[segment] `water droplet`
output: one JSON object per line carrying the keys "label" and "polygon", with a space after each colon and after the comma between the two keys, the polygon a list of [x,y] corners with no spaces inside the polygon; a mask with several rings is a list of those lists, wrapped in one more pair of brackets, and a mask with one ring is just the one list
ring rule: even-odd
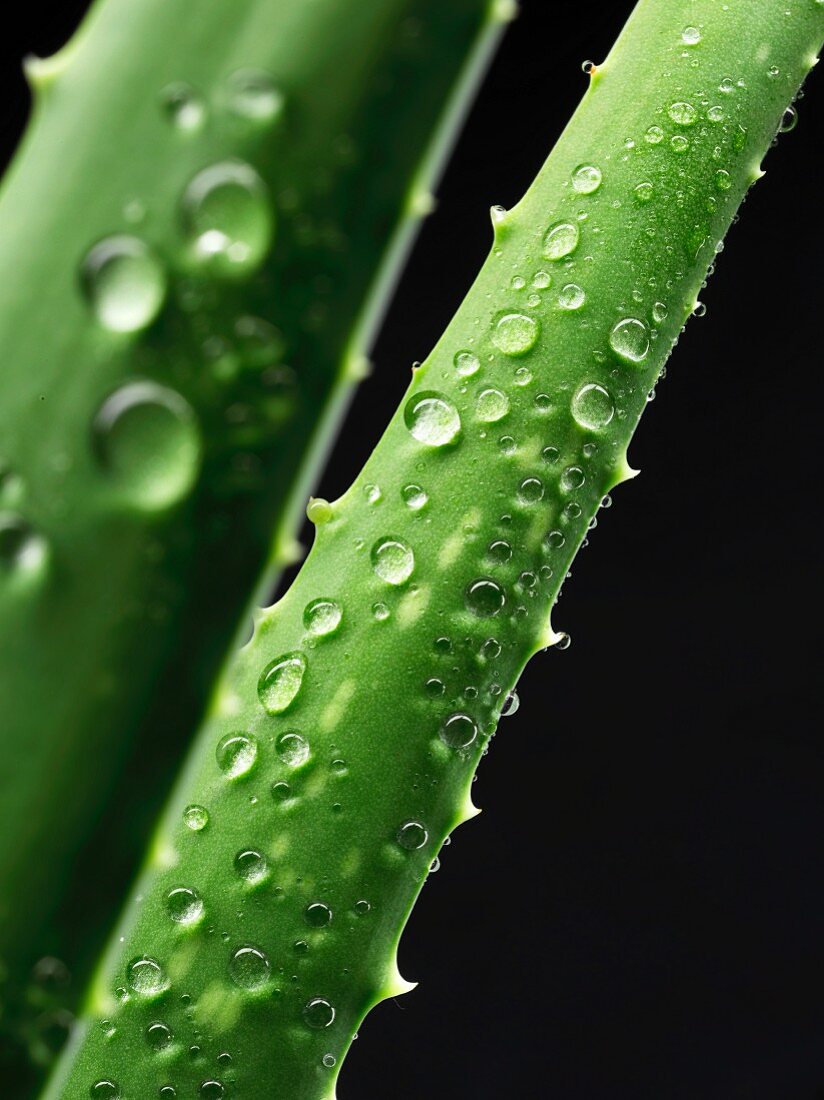
{"label": "water droplet", "polygon": [[771,78],[776,78],[780,73],[780,69],[774,65],[769,67],[767,71],[767,75]]}
{"label": "water droplet", "polygon": [[546,536],[545,543],[547,549],[559,549],[563,547],[566,541],[564,534],[558,530],[553,530]]}
{"label": "water droplet", "polygon": [[236,116],[252,123],[263,125],[272,123],[282,112],[284,105],[284,96],[276,86],[272,77],[263,70],[243,69],[232,73],[227,82],[226,104],[229,111]]}
{"label": "water droplet", "polygon": [[92,1100],[121,1100],[121,1094],[118,1085],[113,1081],[109,1079],[102,1079],[97,1081],[90,1087],[89,1094]]}
{"label": "water droplet", "polygon": [[326,926],[331,922],[333,914],[331,908],[323,902],[318,901],[309,904],[305,910],[305,918],[307,923],[314,928],[321,928]]}
{"label": "water droplet", "polygon": [[563,491],[570,492],[582,486],[585,481],[585,476],[580,467],[574,466],[568,466],[563,472],[561,479],[561,487]]}
{"label": "water droplet", "polygon": [[433,698],[437,698],[443,695],[445,691],[445,684],[439,679],[434,677],[427,680],[425,684],[425,690],[428,697]]}
{"label": "water droplet", "polygon": [[487,552],[489,557],[498,564],[503,564],[510,560],[513,552],[510,543],[504,540],[495,540],[490,545]]}
{"label": "water droplet", "polygon": [[551,283],[551,277],[549,273],[540,269],[533,274],[532,286],[537,289],[545,289],[549,287]]}
{"label": "water droplet", "polygon": [[193,804],[186,807],[183,813],[184,824],[193,832],[200,832],[206,827],[209,821],[209,816],[208,811],[202,806]]}
{"label": "water droplet", "polygon": [[733,92],[735,87],[734,82],[730,77],[722,79],[719,85],[719,91],[725,94],[729,94]]}
{"label": "water droplet", "polygon": [[270,964],[267,955],[259,948],[253,945],[244,945],[236,949],[231,956],[228,967],[230,977],[237,986],[250,991],[258,990],[268,983],[270,972]]}
{"label": "water droplet", "polygon": [[166,989],[168,984],[166,976],[159,962],[149,956],[143,956],[132,961],[127,968],[127,983],[134,992],[144,996],[153,996]]}
{"label": "water droplet", "polygon": [[129,235],[117,235],[103,239],[91,248],[82,263],[81,276],[83,287],[91,308],[100,324],[111,331],[123,333],[135,332],[146,328],[158,314],[164,301],[167,287],[167,276],[162,263],[150,248],[140,239]]}
{"label": "water droplet", "polygon": [[278,802],[284,802],[291,796],[291,790],[289,784],[284,781],[278,781],[272,785],[271,792],[273,799]]}
{"label": "water droplet", "polygon": [[422,509],[428,503],[428,496],[424,489],[415,484],[408,484],[402,490],[402,498],[407,507],[414,511]]}
{"label": "water droplet", "polygon": [[582,427],[589,430],[600,430],[607,426],[613,418],[615,410],[612,399],[608,391],[598,383],[587,383],[578,388],[572,400],[571,407],[572,414],[576,422]]}
{"label": "water droplet", "polygon": [[559,293],[558,302],[559,306],[563,309],[572,311],[580,309],[584,305],[586,298],[584,290],[576,284],[571,283],[564,286]]}
{"label": "water droplet", "polygon": [[520,698],[515,690],[507,694],[500,712],[501,717],[508,717],[514,715],[520,707]]}
{"label": "water droplet", "polygon": [[560,453],[557,448],[550,446],[542,449],[542,458],[547,464],[551,465],[556,463],[560,457]]}
{"label": "water droplet", "polygon": [[567,633],[563,632],[559,634],[553,648],[563,651],[569,648],[571,644],[571,636]]}
{"label": "water droplet", "polygon": [[681,36],[682,40],[685,45],[692,46],[697,45],[701,40],[701,31],[696,27],[692,26],[688,26],[683,29]]}
{"label": "water droplet", "polygon": [[519,501],[523,504],[529,505],[537,503],[543,498],[544,492],[544,488],[542,483],[538,478],[532,477],[528,477],[520,483],[517,493]]}
{"label": "water droplet", "polygon": [[466,590],[465,599],[467,608],[478,617],[486,618],[498,615],[505,603],[505,593],[499,584],[490,578],[479,578],[469,584]]}
{"label": "water droplet", "polygon": [[147,1027],[145,1035],[148,1043],[154,1051],[161,1051],[166,1049],[173,1042],[173,1035],[171,1029],[165,1024],[161,1022],[154,1022]]}
{"label": "water droplet", "polygon": [[713,105],[707,111],[707,119],[711,122],[718,123],[724,120],[724,111],[722,107],[717,105]]}
{"label": "water droplet", "polygon": [[227,778],[234,779],[248,774],[256,764],[258,750],[257,742],[253,735],[240,732],[233,732],[225,735],[220,739],[216,749],[216,757],[219,768]]}
{"label": "water droplet", "polygon": [[160,94],[161,109],[175,129],[184,132],[191,133],[200,129],[205,121],[207,112],[203,97],[187,83],[181,81],[172,83],[163,88]]}
{"label": "water droplet", "polygon": [[269,249],[273,231],[273,213],[266,186],[255,170],[243,161],[228,160],[206,167],[193,178],[186,190],[183,201],[183,215],[197,256],[211,265],[216,272],[227,274],[250,272],[259,266]]}
{"label": "water droplet", "polygon": [[386,604],[380,601],[373,604],[372,610],[375,620],[381,622],[386,621],[390,615],[390,610]]}
{"label": "water droplet", "polygon": [[663,141],[665,135],[663,130],[660,126],[652,125],[646,131],[644,137],[646,142],[653,145],[656,145]]}
{"label": "water droplet", "polygon": [[596,64],[590,60],[586,60],[582,62],[581,67],[582,71],[587,75],[592,75],[596,72],[597,68]]}
{"label": "water droplet", "polygon": [[672,102],[667,111],[670,119],[676,124],[687,127],[692,125],[696,122],[697,114],[695,107],[691,104],[683,101]]}
{"label": "water droplet", "polygon": [[263,707],[270,715],[276,715],[284,712],[292,705],[299,694],[307,666],[306,658],[299,651],[282,655],[271,662],[264,668],[258,683],[258,696]]}
{"label": "water droplet", "polygon": [[[449,716],[442,725],[440,731],[440,738],[449,747],[459,749],[466,748],[475,740],[478,731],[475,721],[468,715],[461,713],[456,713]],[[419,847],[425,842],[426,836],[420,844],[404,844],[399,835],[399,841],[405,847]]]}
{"label": "water droplet", "polygon": [[314,1029],[322,1029],[330,1026],[335,1018],[335,1010],[329,1001],[322,997],[314,997],[304,1005],[303,1017],[307,1025]]}
{"label": "water droplet", "polygon": [[543,243],[543,253],[546,258],[555,261],[562,259],[573,252],[579,243],[579,229],[575,223],[558,223],[550,228],[545,235]]}
{"label": "water droplet", "polygon": [[11,576],[33,575],[41,571],[48,561],[49,549],[46,539],[19,515],[12,513],[1,513],[0,518],[0,580],[4,574]]}
{"label": "water droplet", "polygon": [[451,402],[439,394],[432,392],[423,392],[414,395],[407,401],[404,412],[405,423],[412,436],[419,442],[435,447],[445,446],[455,441],[460,433],[461,425],[459,414]]}
{"label": "water droplet", "polygon": [[643,181],[637,185],[633,190],[633,197],[640,205],[645,205],[651,201],[654,197],[654,189],[653,184],[647,181]]}
{"label": "water droplet", "polygon": [[322,1063],[327,1068],[333,1068],[336,1064],[336,1060],[335,1056],[330,1053],[323,1054]]}
{"label": "water droplet", "polygon": [[497,317],[492,333],[492,342],[498,350],[509,356],[519,356],[527,353],[535,346],[540,334],[540,324],[535,318],[519,313],[512,312],[503,314]]}
{"label": "water droplet", "polygon": [[235,856],[234,865],[237,874],[248,884],[253,885],[263,881],[268,872],[268,861],[262,853],[253,849],[243,849]]}
{"label": "water droplet", "polygon": [[687,138],[682,135],[675,135],[671,138],[670,143],[671,147],[674,152],[680,154],[686,152],[689,147],[689,142]]}
{"label": "water droplet", "polygon": [[160,1088],[159,1094],[160,1100],[176,1100],[177,1096],[177,1091],[172,1085],[165,1085]]}
{"label": "water droplet", "polygon": [[330,521],[333,516],[333,511],[329,502],[322,498],[318,498],[310,497],[306,507],[306,515],[308,520],[315,525],[320,526]]}
{"label": "water droplet", "polygon": [[336,601],[330,599],[318,598],[306,605],[303,615],[303,621],[305,629],[314,636],[321,637],[330,635],[336,632],[340,625],[342,618],[342,608]]}
{"label": "water droplet", "polygon": [[366,915],[371,909],[371,904],[368,900],[360,899],[355,904],[354,908],[356,913],[360,916]]}
{"label": "water droplet", "polygon": [[225,1089],[222,1083],[215,1079],[210,1079],[202,1082],[199,1092],[202,1100],[222,1100],[225,1095]]}
{"label": "water droplet", "polygon": [[166,897],[166,907],[171,919],[177,923],[189,925],[200,920],[204,912],[204,906],[201,897],[194,889],[186,887],[178,887],[169,891]]}
{"label": "water droplet", "polygon": [[636,318],[629,317],[623,319],[615,324],[609,335],[609,344],[616,355],[624,361],[633,364],[641,363],[647,356],[649,349],[649,332],[644,322]]}
{"label": "water droplet", "polygon": [[784,112],[778,129],[780,133],[786,133],[795,129],[798,121],[798,116],[794,106],[789,106]]}
{"label": "water droplet", "polygon": [[391,585],[400,585],[407,581],[414,570],[415,560],[412,549],[400,539],[392,537],[384,537],[375,543],[371,551],[371,561],[374,571],[380,579]]}
{"label": "water droplet", "polygon": [[572,174],[572,181],[575,191],[581,194],[589,194],[594,192],[600,187],[602,180],[602,173],[598,167],[591,165],[579,165]]}
{"label": "water droplet", "polygon": [[695,305],[692,311],[692,315],[696,317],[702,317],[706,315],[707,309],[706,304],[702,302],[698,301]]}
{"label": "water droplet", "polygon": [[93,426],[94,446],[99,463],[109,477],[135,505],[149,509],[169,507],[184,498],[190,491],[199,473],[201,454],[201,436],[191,407],[177,392],[149,381],[138,381],[125,384],[107,398],[96,415]]}
{"label": "water droplet", "polygon": [[726,191],[730,189],[732,185],[732,179],[729,173],[726,170],[720,169],[715,173],[714,180],[716,188],[721,191]]}
{"label": "water droplet", "polygon": [[364,495],[369,505],[374,505],[380,502],[382,498],[382,493],[380,487],[374,484],[371,484],[364,486]]}
{"label": "water droplet", "polygon": [[477,373],[480,368],[480,360],[476,355],[468,351],[461,351],[455,357],[454,362],[456,373],[461,377],[468,377]]}
{"label": "water droplet", "polygon": [[506,416],[509,411],[510,405],[508,397],[501,391],[495,388],[486,388],[479,393],[476,400],[476,415],[479,420],[490,423],[495,422]]}
{"label": "water droplet", "polygon": [[396,836],[398,844],[403,848],[409,851],[417,850],[423,847],[426,843],[428,839],[428,831],[420,822],[413,820],[408,820],[399,826]]}
{"label": "water droplet", "polygon": [[299,767],[308,760],[310,752],[309,744],[303,736],[296,731],[286,731],[277,738],[276,745],[276,750],[283,763],[290,767]]}
{"label": "water droplet", "polygon": [[662,302],[654,302],[652,309],[652,318],[655,323],[659,324],[663,322],[668,315],[668,310],[666,305]]}

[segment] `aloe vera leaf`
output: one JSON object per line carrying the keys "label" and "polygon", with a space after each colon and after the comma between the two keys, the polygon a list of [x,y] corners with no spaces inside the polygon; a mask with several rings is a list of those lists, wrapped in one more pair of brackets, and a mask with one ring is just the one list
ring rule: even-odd
{"label": "aloe vera leaf", "polygon": [[114,1096],[165,1094],[329,1097],[352,1036],[371,1005],[406,988],[395,963],[398,938],[429,867],[450,830],[473,815],[470,780],[527,659],[557,640],[548,616],[570,562],[605,494],[630,476],[626,446],[724,235],[824,37],[824,12],[814,3],[741,5],[641,2],[533,186],[513,211],[494,211],[493,251],[451,325],[416,376],[396,416],[353,487],[337,502],[312,501],[308,512],[319,528],[312,552],[285,599],[259,615],[254,637],[228,670],[88,1000],[86,1018],[48,1093],[49,1100],[96,1087]]}
{"label": "aloe vera leaf", "polygon": [[0,784],[0,1010],[4,1027],[17,1026],[20,997],[42,998],[27,985],[32,964],[47,951],[75,964],[94,948],[118,890],[131,871],[176,759],[253,590],[264,591],[293,551],[293,532],[313,475],[363,362],[374,327],[461,112],[507,14],[481,0],[314,0],[223,0],[199,6],[196,18],[184,0],[106,0],[96,5],[71,43],[53,58],[28,65],[35,96],[33,120],[0,196],[0,349],[0,673],[2,773]]}

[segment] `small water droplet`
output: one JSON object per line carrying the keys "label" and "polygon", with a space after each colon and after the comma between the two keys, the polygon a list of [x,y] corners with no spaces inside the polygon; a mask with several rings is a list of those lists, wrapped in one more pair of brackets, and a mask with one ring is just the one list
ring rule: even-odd
{"label": "small water droplet", "polygon": [[193,133],[200,129],[204,123],[207,115],[206,105],[202,96],[187,83],[179,81],[170,84],[163,88],[160,94],[161,109],[174,128],[185,133]]}
{"label": "small water droplet", "polygon": [[780,133],[786,133],[795,129],[798,121],[798,116],[794,106],[788,106],[784,112],[778,129]]}
{"label": "small water droplet", "polygon": [[719,91],[725,94],[729,94],[733,92],[735,88],[734,80],[726,76],[719,84]]}
{"label": "small water droplet", "polygon": [[732,185],[732,179],[729,173],[726,170],[720,169],[715,173],[714,180],[716,188],[720,191],[726,191],[730,189]]}
{"label": "small water droplet", "polygon": [[219,768],[227,778],[234,779],[248,774],[256,764],[258,750],[257,742],[253,735],[241,732],[233,732],[225,735],[220,739],[216,749],[216,757]]}
{"label": "small water droplet", "polygon": [[49,546],[43,535],[38,532],[22,517],[14,513],[0,513],[0,581],[5,576],[12,577],[33,576],[43,571],[49,557]]}
{"label": "small water droplet", "polygon": [[424,825],[417,821],[413,820],[408,820],[400,825],[397,832],[396,837],[398,844],[406,850],[411,851],[417,850],[423,847],[426,843],[428,839],[428,832]]}
{"label": "small water droplet", "polygon": [[480,368],[480,360],[474,353],[467,351],[462,351],[457,353],[454,359],[454,363],[456,372],[460,377],[468,377],[477,373]]}
{"label": "small water droplet", "polygon": [[505,593],[499,584],[490,578],[478,578],[469,584],[466,590],[465,599],[467,608],[475,615],[482,618],[492,617],[498,614],[505,604]]}
{"label": "small water droplet", "polygon": [[576,284],[571,283],[564,286],[559,293],[558,304],[562,309],[572,311],[580,309],[584,304],[586,300],[586,296],[584,290]]}
{"label": "small water droplet", "polygon": [[386,604],[380,601],[373,604],[372,610],[375,620],[381,622],[386,621],[390,615],[390,610]]}
{"label": "small water droplet", "polygon": [[520,707],[520,700],[516,691],[512,691],[506,696],[500,713],[502,717],[508,717],[514,715]]}
{"label": "small water droplet", "polygon": [[548,550],[559,549],[563,547],[566,541],[564,534],[558,530],[552,530],[547,534],[545,541],[545,545]]}
{"label": "small water droplet", "polygon": [[689,147],[689,141],[685,136],[676,134],[670,140],[670,146],[674,152],[680,154],[686,152]]}
{"label": "small water droplet", "polygon": [[342,618],[342,608],[335,600],[319,598],[307,603],[303,615],[304,628],[311,634],[317,637],[324,637],[335,633],[339,628]]}
{"label": "small water droplet", "polygon": [[97,459],[105,473],[133,504],[146,509],[158,509],[171,506],[188,495],[199,474],[202,448],[201,434],[191,407],[177,392],[145,380],[127,383],[110,395],[103,403],[94,420],[93,439]]}
{"label": "small water droplet", "polygon": [[322,1061],[323,1065],[327,1068],[333,1068],[336,1064],[336,1059],[334,1055],[330,1053],[323,1054]]}
{"label": "small water droplet", "polygon": [[201,1100],[222,1100],[225,1096],[225,1089],[223,1084],[219,1081],[215,1079],[210,1079],[202,1082],[199,1089]]}
{"label": "small water droplet", "polygon": [[570,492],[582,486],[585,481],[585,476],[581,468],[577,466],[568,466],[563,472],[561,479],[561,487],[563,491]]}
{"label": "small water droplet", "polygon": [[228,968],[230,977],[237,986],[250,991],[258,990],[267,984],[270,974],[270,964],[267,955],[258,947],[248,944],[237,948],[232,954],[229,961]]}
{"label": "small water droplet", "polygon": [[407,544],[398,538],[390,537],[384,537],[374,544],[371,551],[371,561],[374,571],[380,579],[391,585],[401,585],[408,580],[414,570],[415,560],[413,551]]}
{"label": "small water droplet", "polygon": [[713,105],[707,111],[707,118],[710,122],[717,123],[722,122],[724,118],[724,111],[722,107],[718,105]]}
{"label": "small water droplet", "polygon": [[168,984],[166,976],[159,962],[149,956],[142,956],[132,961],[127,968],[127,983],[133,991],[143,996],[153,996],[166,989]]}
{"label": "small water droplet", "polygon": [[209,815],[207,810],[202,806],[193,804],[186,807],[183,813],[184,824],[193,832],[200,832],[208,825],[209,819]]}
{"label": "small water droplet", "polygon": [[279,757],[286,766],[295,768],[304,764],[309,759],[310,749],[307,740],[297,730],[283,732],[276,741],[276,750]]}
{"label": "small water droplet", "polygon": [[702,317],[706,315],[707,309],[706,304],[702,302],[698,301],[695,305],[692,311],[692,315],[696,317]]}
{"label": "small water droplet", "polygon": [[[448,747],[459,749],[466,748],[475,740],[478,731],[476,722],[468,715],[461,713],[454,713],[445,720],[440,729],[440,738]],[[399,835],[399,841],[405,847],[420,847],[422,844],[403,844]],[[425,834],[424,839],[421,843],[425,842]]]}
{"label": "small water droplet", "polygon": [[266,186],[256,171],[243,161],[229,160],[209,166],[198,173],[187,187],[183,201],[183,214],[196,256],[209,264],[215,272],[224,274],[247,273],[257,268],[269,250],[273,232],[274,217]]}
{"label": "small water droplet", "polygon": [[264,854],[254,849],[243,849],[235,855],[234,866],[237,873],[246,883],[252,885],[257,884],[266,878],[268,871],[268,862]]}
{"label": "small water droplet", "polygon": [[652,318],[655,323],[659,324],[663,322],[668,315],[668,310],[666,305],[662,302],[655,302],[652,307]]}
{"label": "small water droplet", "polygon": [[498,540],[492,541],[487,552],[490,559],[499,564],[503,564],[510,560],[513,552],[510,543],[505,540]]}
{"label": "small water droplet", "polygon": [[168,1048],[173,1040],[173,1035],[171,1029],[165,1024],[161,1022],[154,1022],[147,1027],[145,1036],[148,1043],[152,1049],[159,1052]]}
{"label": "small water droplet", "polygon": [[665,136],[663,129],[656,125],[652,125],[646,131],[644,137],[646,142],[653,145],[661,144]]}
{"label": "small water droplet", "polygon": [[258,697],[267,714],[276,715],[285,712],[294,702],[300,693],[307,666],[306,658],[299,651],[282,655],[271,662],[264,668],[258,682]]}
{"label": "small water droplet", "polygon": [[543,498],[544,492],[544,487],[542,483],[538,478],[532,477],[527,477],[519,485],[517,493],[519,501],[523,504],[530,505],[537,503]]}
{"label": "small water droplet", "polygon": [[547,464],[552,465],[556,463],[560,457],[560,452],[556,447],[550,446],[542,449],[542,458]]}
{"label": "small water droplet", "polygon": [[581,194],[589,194],[594,192],[600,187],[602,180],[602,174],[599,168],[593,165],[583,164],[576,168],[572,176],[572,181],[575,191]]}
{"label": "small water droplet", "polygon": [[121,1094],[117,1083],[110,1079],[100,1079],[90,1087],[89,1094],[92,1100],[121,1100]]}
{"label": "small water droplet", "polygon": [[265,125],[272,123],[282,113],[284,105],[284,96],[277,87],[271,75],[262,70],[250,69],[243,69],[232,73],[228,79],[226,89],[226,105],[229,111],[237,117],[254,124]]}
{"label": "small water droplet", "polygon": [[402,498],[407,507],[414,511],[418,511],[424,507],[428,501],[428,496],[424,489],[415,484],[408,484],[402,490]]}
{"label": "small water droplet", "polygon": [[317,928],[321,928],[325,927],[331,923],[333,915],[331,908],[323,902],[317,901],[309,904],[305,910],[305,918],[307,923],[312,927]]}
{"label": "small water droplet", "polygon": [[501,391],[495,388],[489,387],[481,391],[477,396],[475,409],[477,418],[483,422],[491,423],[500,420],[508,414],[510,406],[509,398]]}
{"label": "small water droplet", "polygon": [[612,421],[614,414],[614,404],[608,391],[598,383],[587,383],[578,388],[572,400],[571,407],[572,414],[576,422],[583,428],[594,431],[603,429]]}
{"label": "small water droplet", "polygon": [[680,101],[676,101],[670,105],[667,112],[669,117],[675,124],[687,127],[695,124],[697,117],[697,112],[694,106],[688,102]]}
{"label": "small water droplet", "polygon": [[84,259],[81,270],[81,279],[88,302],[99,323],[112,332],[129,333],[145,329],[158,315],[166,295],[167,277],[162,263],[152,250],[139,238],[125,234],[105,238],[92,247]]}
{"label": "small water droplet", "polygon": [[590,60],[586,60],[582,62],[581,67],[582,71],[587,75],[592,75],[596,72],[597,68],[596,64]]}
{"label": "small water droplet", "polygon": [[453,404],[442,395],[432,392],[423,392],[414,395],[407,401],[404,412],[405,423],[412,436],[419,442],[435,447],[444,446],[456,441],[462,427],[459,415]]}
{"label": "small water droplet", "polygon": [[649,203],[654,197],[654,185],[646,180],[636,185],[633,191],[633,197],[636,202],[642,205]]}
{"label": "small water droplet", "polygon": [[370,912],[371,908],[371,903],[367,900],[361,899],[356,902],[354,907],[355,911],[359,916],[363,916]]}
{"label": "small water droplet", "polygon": [[543,253],[546,258],[555,261],[562,259],[573,252],[579,243],[579,230],[576,224],[563,222],[554,225],[546,233],[543,243]]}
{"label": "small water droplet", "polygon": [[202,899],[195,889],[184,887],[177,887],[169,891],[166,896],[166,907],[171,919],[177,923],[187,925],[194,924],[202,918],[204,911],[204,907]]}
{"label": "small water droplet", "polygon": [[696,26],[688,26],[683,29],[681,36],[682,40],[685,45],[692,46],[697,45],[701,40],[701,32]]}
{"label": "small water droplet", "polygon": [[644,322],[636,318],[628,317],[616,323],[609,334],[609,344],[616,355],[625,362],[636,364],[643,362],[649,352],[649,332]]}
{"label": "small water droplet", "polygon": [[540,334],[540,323],[534,318],[520,313],[510,312],[497,316],[492,333],[492,342],[497,349],[509,356],[519,356],[527,353],[535,346]]}
{"label": "small water droplet", "polygon": [[553,647],[558,650],[563,651],[569,648],[571,644],[571,638],[568,633],[562,632],[559,635]]}
{"label": "small water droplet", "polygon": [[330,1026],[335,1018],[335,1009],[327,999],[322,997],[314,997],[304,1005],[303,1014],[304,1021],[311,1028],[319,1030]]}
{"label": "small water droplet", "polygon": [[545,289],[549,287],[551,283],[551,277],[549,273],[540,269],[533,274],[532,286],[537,289]]}
{"label": "small water droplet", "polygon": [[284,802],[291,796],[291,789],[288,783],[284,781],[278,781],[272,785],[271,792],[273,799],[278,802]]}

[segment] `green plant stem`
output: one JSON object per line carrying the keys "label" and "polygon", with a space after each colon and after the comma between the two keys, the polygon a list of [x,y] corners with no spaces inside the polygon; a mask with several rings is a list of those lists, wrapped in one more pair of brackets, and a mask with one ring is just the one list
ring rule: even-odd
{"label": "green plant stem", "polygon": [[527,659],[558,640],[548,617],[575,553],[606,494],[633,474],[625,457],[629,440],[722,240],[824,38],[824,8],[812,0],[765,0],[757,5],[719,4],[713,0],[642,0],[532,187],[514,210],[493,212],[495,234],[491,255],[352,488],[337,502],[313,501],[308,511],[319,527],[312,551],[287,596],[259,615],[254,636],[228,668],[92,990],[76,1041],[52,1079],[48,1099],[75,1097],[94,1087],[110,1096],[248,1096],[309,1100],[332,1097],[341,1060],[369,1008],[407,988],[395,965],[398,938],[434,857],[451,830],[475,814],[470,795],[473,773]]}
{"label": "green plant stem", "polygon": [[[98,945],[116,897],[132,872],[176,758],[202,711],[208,688],[254,590],[266,593],[281,565],[295,556],[294,532],[308,489],[352,386],[363,373],[369,341],[462,110],[504,21],[484,0],[216,0],[193,7],[188,0],[99,0],[73,41],[55,57],[28,66],[35,96],[32,123],[0,196],[0,349],[0,696],[2,700],[0,801],[0,1028],[19,1027],[21,998],[52,1027],[48,996],[28,979],[35,959],[52,952],[77,967]],[[240,180],[215,199],[200,173],[217,167]],[[121,250],[127,237],[126,267],[107,267],[95,245]],[[41,1051],[38,1022],[29,1039]]]}

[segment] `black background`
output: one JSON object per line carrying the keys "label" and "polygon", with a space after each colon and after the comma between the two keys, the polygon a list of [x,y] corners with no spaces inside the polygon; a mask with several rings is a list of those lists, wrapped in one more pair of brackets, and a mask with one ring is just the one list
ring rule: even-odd
{"label": "black background", "polygon": [[[411,996],[379,1006],[364,1027],[341,1076],[340,1100],[564,1097],[579,1100],[820,1100],[824,1095],[824,906],[821,836],[824,832],[824,755],[819,718],[819,474],[824,403],[821,346],[821,180],[816,159],[824,134],[824,79],[812,74],[796,128],[771,155],[705,294],[708,315],[690,324],[629,454],[643,476],[620,488],[575,568],[553,622],[573,635],[572,648],[535,659],[520,684],[521,710],[505,722],[475,789],[482,816],[458,833],[421,897],[402,945],[401,970],[421,985]],[[567,0],[527,0],[493,66],[441,186],[439,209],[425,228],[375,350],[376,373],[362,388],[319,492],[331,499],[348,486],[407,384],[410,362],[424,358],[485,256],[490,240],[488,207],[518,200],[583,92],[582,58],[602,58],[631,8],[628,0],[592,7]],[[64,40],[85,4],[38,1],[18,6],[16,29],[6,24],[0,95],[1,153],[8,155],[26,118],[26,94],[17,63],[27,51],[47,54]]]}

